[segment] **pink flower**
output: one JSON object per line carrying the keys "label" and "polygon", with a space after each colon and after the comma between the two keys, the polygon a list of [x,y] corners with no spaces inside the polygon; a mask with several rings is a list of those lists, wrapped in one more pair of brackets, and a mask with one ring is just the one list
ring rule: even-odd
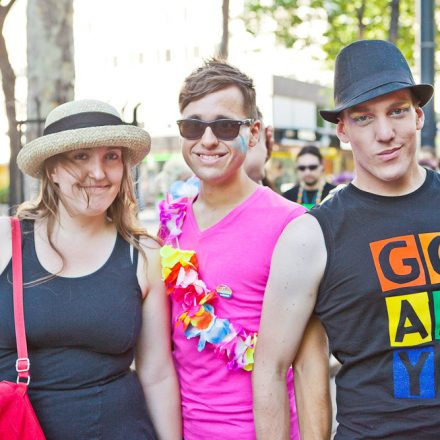
{"label": "pink flower", "polygon": [[185,267],[181,267],[179,271],[178,276],[176,282],[176,287],[181,287],[185,288],[194,283],[197,282],[198,278],[198,273],[190,267],[188,271]]}
{"label": "pink flower", "polygon": [[159,204],[159,212],[160,226],[158,236],[167,244],[176,244],[177,238],[181,233],[181,229],[186,212],[186,208],[188,203],[188,198],[184,197],[173,200],[171,196],[167,193],[165,200],[162,200]]}

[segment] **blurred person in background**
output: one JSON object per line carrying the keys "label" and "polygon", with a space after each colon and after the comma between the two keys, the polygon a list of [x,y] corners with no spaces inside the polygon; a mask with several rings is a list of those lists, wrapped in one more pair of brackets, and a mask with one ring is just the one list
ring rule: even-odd
{"label": "blurred person in background", "polygon": [[273,133],[273,127],[264,125],[262,114],[258,108],[258,117],[261,123],[261,126],[258,143],[255,147],[249,150],[244,163],[245,170],[248,176],[257,183],[269,187],[273,189],[272,184],[268,178],[265,166],[272,154],[274,142]]}
{"label": "blurred person in background", "polygon": [[419,152],[418,157],[418,163],[425,168],[435,171],[437,171],[438,167],[438,158],[436,157],[434,148],[433,148],[426,146],[422,146]]}
{"label": "blurred person in background", "polygon": [[[192,171],[180,155],[176,155],[169,158],[165,163],[161,171],[157,175],[155,181],[155,191],[158,199],[163,199],[166,193],[169,193],[173,186],[177,182],[184,182],[194,176]],[[175,196],[179,196],[176,193]]]}
{"label": "blurred person in background", "polygon": [[325,181],[323,162],[322,156],[318,147],[310,145],[302,148],[299,152],[296,159],[296,167],[298,178],[298,183],[282,194],[287,199],[298,203],[304,206],[310,210],[314,205],[318,205],[329,193],[335,186]]}

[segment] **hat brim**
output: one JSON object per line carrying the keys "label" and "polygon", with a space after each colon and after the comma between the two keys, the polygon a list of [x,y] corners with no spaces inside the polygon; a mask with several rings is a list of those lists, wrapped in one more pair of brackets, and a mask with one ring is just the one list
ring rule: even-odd
{"label": "hat brim", "polygon": [[433,86],[428,84],[408,85],[407,83],[393,82],[378,87],[368,91],[340,105],[333,110],[321,110],[320,113],[324,120],[334,123],[338,123],[339,116],[342,111],[359,104],[376,98],[395,91],[406,89],[411,89],[415,96],[419,101],[419,106],[422,107],[430,100],[434,91]]}
{"label": "hat brim", "polygon": [[17,158],[17,162],[18,166],[22,172],[36,178],[40,178],[43,174],[44,164],[45,160],[58,154],[78,149],[100,147],[104,146],[111,147],[121,147],[127,149],[127,158],[131,166],[138,164],[147,155],[150,150],[151,141],[148,133],[144,130],[138,127],[130,125],[111,125],[109,126],[103,126],[82,128],[73,130],[67,130],[43,136],[36,139],[25,145],[20,151]]}

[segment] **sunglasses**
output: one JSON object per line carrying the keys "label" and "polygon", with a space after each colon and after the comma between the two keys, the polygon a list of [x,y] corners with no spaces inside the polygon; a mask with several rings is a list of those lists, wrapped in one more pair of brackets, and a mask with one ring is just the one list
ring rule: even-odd
{"label": "sunglasses", "polygon": [[297,170],[301,171],[305,171],[307,169],[311,170],[309,171],[313,171],[317,169],[318,169],[319,165],[313,164],[315,165],[301,165],[297,166]]}
{"label": "sunglasses", "polygon": [[225,119],[219,119],[211,121],[202,121],[202,120],[187,118],[189,119],[183,119],[176,121],[179,127],[180,135],[184,138],[190,140],[196,140],[201,138],[205,132],[206,128],[210,127],[214,135],[219,139],[227,141],[235,139],[238,135],[242,125],[250,126],[254,120],[250,119],[241,120]]}

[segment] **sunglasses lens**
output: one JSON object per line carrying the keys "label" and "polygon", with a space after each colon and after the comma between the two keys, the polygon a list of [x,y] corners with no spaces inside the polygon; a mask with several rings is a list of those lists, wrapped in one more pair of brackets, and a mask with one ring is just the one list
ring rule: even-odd
{"label": "sunglasses lens", "polygon": [[194,120],[188,119],[183,120],[179,121],[179,130],[182,137],[188,139],[193,140],[201,138],[203,134],[206,127],[201,121]]}
{"label": "sunglasses lens", "polygon": [[196,140],[201,138],[208,126],[211,128],[214,134],[218,139],[227,140],[234,140],[238,135],[242,124],[248,125],[248,120],[244,121],[221,119],[209,122],[202,121],[195,119],[184,119],[179,121],[178,122],[179,130],[182,137],[191,140]]}
{"label": "sunglasses lens", "polygon": [[317,169],[319,165],[318,165],[314,164],[316,165],[303,166],[305,165],[300,165],[296,168],[300,171],[305,171],[306,169],[310,169],[308,170],[313,171]]}
{"label": "sunglasses lens", "polygon": [[238,136],[240,128],[240,121],[228,120],[219,120],[212,123],[211,125],[214,135],[220,139],[225,140],[230,140],[234,139]]}

